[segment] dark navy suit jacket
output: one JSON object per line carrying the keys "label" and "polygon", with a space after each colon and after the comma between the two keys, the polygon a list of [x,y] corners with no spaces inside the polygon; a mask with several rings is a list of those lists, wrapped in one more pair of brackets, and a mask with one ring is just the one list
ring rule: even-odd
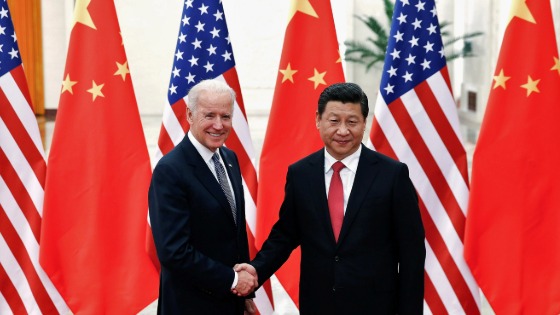
{"label": "dark navy suit jacket", "polygon": [[227,170],[235,196],[237,211],[237,226],[235,222],[228,201],[219,184],[207,165],[186,135],[182,141],[160,160],[154,170],[149,192],[149,212],[154,239],[161,267],[158,314],[170,315],[195,314],[243,314],[243,300],[229,292],[234,279],[233,265],[242,262],[248,262],[249,256],[244,207],[245,208],[241,174],[237,158],[234,152],[224,147],[219,150]]}
{"label": "dark navy suit jacket", "polygon": [[335,241],[331,225],[325,188],[324,149],[312,154],[289,167],[287,175],[284,200],[280,210],[279,220],[274,225],[268,238],[252,264],[256,267],[261,284],[286,261],[293,249],[301,244],[300,305],[301,314],[339,315],[344,314],[418,315],[423,313],[423,289],[425,250],[423,229],[416,192],[410,180],[407,166],[362,146],[357,171],[347,206],[338,242]]}

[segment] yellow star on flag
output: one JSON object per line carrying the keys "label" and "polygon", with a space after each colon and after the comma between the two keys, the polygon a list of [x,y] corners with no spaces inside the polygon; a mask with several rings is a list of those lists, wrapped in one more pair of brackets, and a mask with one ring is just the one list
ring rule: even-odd
{"label": "yellow star on flag", "polygon": [[76,82],[78,81],[71,81],[68,73],[66,76],[66,77],[62,83],[62,89],[61,94],[62,94],[66,91],[67,91],[71,94],[73,94],[73,91],[72,86],[78,83]]}
{"label": "yellow star on flag", "polygon": [[506,76],[504,75],[504,71],[505,70],[501,69],[499,75],[493,77],[495,82],[493,88],[494,89],[495,89],[499,86],[500,86],[504,89],[506,89],[506,81],[508,81],[511,77]]}
{"label": "yellow star on flag", "polygon": [[92,100],[95,101],[96,97],[99,96],[104,97],[104,96],[101,90],[103,88],[104,84],[97,85],[95,82],[95,81],[92,80],[92,88],[87,90],[87,92],[91,93],[93,98]]}
{"label": "yellow star on flag", "polygon": [[525,1],[527,0],[513,0],[508,20],[508,25],[514,17],[518,17],[519,18],[528,21],[528,22],[536,24],[536,22]]}
{"label": "yellow star on flag", "polygon": [[292,4],[290,9],[288,21],[292,21],[291,20],[296,13],[298,11],[316,18],[318,18],[318,16],[311,4],[309,0],[292,0]]}
{"label": "yellow star on flag", "polygon": [[87,8],[92,0],[77,0],[75,4],[74,19],[73,27],[78,23],[82,23],[82,24],[92,28],[96,30],[96,27]]}
{"label": "yellow star on flag", "polygon": [[321,84],[326,85],[326,83],[324,79],[325,74],[326,76],[326,71],[321,73],[318,72],[316,68],[314,68],[314,76],[307,79],[309,80],[313,82],[314,82],[314,88],[317,89],[318,85]]}
{"label": "yellow star on flag", "polygon": [[558,58],[554,57],[553,56],[554,60],[554,64],[552,68],[549,70],[557,70],[559,75],[560,75],[560,60]]}
{"label": "yellow star on flag", "polygon": [[283,70],[282,69],[278,70],[283,74],[282,82],[283,84],[286,80],[290,80],[294,84],[293,75],[299,71],[291,69],[291,65],[292,64],[288,63],[287,68]]}
{"label": "yellow star on flag", "polygon": [[121,75],[122,77],[122,78],[124,82],[126,78],[126,74],[129,74],[130,72],[128,68],[127,61],[126,61],[122,64],[121,64],[117,62],[116,63],[118,70],[113,74],[116,75]]}
{"label": "yellow star on flag", "polygon": [[532,76],[528,76],[528,80],[526,84],[520,86],[523,88],[527,90],[527,97],[533,92],[535,92],[540,93],[540,92],[537,86],[540,81],[540,79],[536,80],[534,80],[530,77]]}

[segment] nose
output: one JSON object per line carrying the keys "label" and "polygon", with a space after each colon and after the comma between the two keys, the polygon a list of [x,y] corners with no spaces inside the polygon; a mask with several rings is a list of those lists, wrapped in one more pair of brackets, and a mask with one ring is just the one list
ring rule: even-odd
{"label": "nose", "polygon": [[221,118],[217,117],[215,121],[214,120],[213,128],[219,130],[223,128],[223,123],[221,119]]}
{"label": "nose", "polygon": [[341,124],[337,130],[337,134],[341,135],[345,135],[349,133],[349,129],[343,124]]}

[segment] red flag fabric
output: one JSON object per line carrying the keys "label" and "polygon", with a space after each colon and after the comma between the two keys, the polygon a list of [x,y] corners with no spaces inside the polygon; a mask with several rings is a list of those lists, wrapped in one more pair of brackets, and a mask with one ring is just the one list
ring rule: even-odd
{"label": "red flag fabric", "polygon": [[[240,85],[238,79],[232,46],[227,26],[225,13],[221,1],[217,0],[192,0],[184,3],[179,32],[177,36],[177,42],[162,123],[155,160],[156,162],[182,140],[189,128],[186,118],[186,105],[187,95],[191,87],[205,79],[216,79],[224,81],[235,90],[236,96],[233,120],[233,128],[225,144],[229,148],[235,151],[239,160],[244,185],[246,209],[245,210],[250,253],[251,257],[255,257],[256,251],[254,237],[256,230],[257,176],[255,162],[255,152],[251,138]],[[269,285],[265,285],[263,289],[258,290],[254,300],[258,310],[262,314],[272,314],[272,294]],[[149,245],[149,251],[155,255],[155,246],[152,239]]]}
{"label": "red flag fabric", "polygon": [[398,1],[395,6],[389,42],[370,137],[370,144],[378,151],[406,163],[410,170],[410,177],[417,191],[426,237],[425,286],[425,314],[480,314],[479,290],[463,257],[463,240],[469,191],[466,153],[461,140],[458,117],[449,78],[434,0],[428,0],[416,5],[409,5],[405,2]]}
{"label": "red flag fabric", "polygon": [[560,65],[552,15],[550,1],[529,0],[525,1],[514,1],[504,36],[494,76],[487,107],[474,153],[468,218],[466,226],[465,257],[476,279],[496,314],[560,314],[560,235],[558,227],[560,220],[560,148],[557,144],[560,127],[558,120],[560,116]]}
{"label": "red flag fabric", "polygon": [[71,33],[58,110],[50,153],[48,158],[41,242],[40,262],[74,314],[136,314],[157,298],[158,275],[145,250],[145,233],[147,226],[147,194],[151,173],[150,162],[113,0],[78,0],[75,5],[74,24]]}
{"label": "red flag fabric", "polygon": [[[315,114],[320,93],[328,85],[339,82],[344,82],[344,77],[330,1],[314,0],[293,1],[286,30],[271,111],[263,145],[259,166],[259,182],[257,216],[257,247],[261,248],[278,216],[278,212],[283,199],[286,174],[289,165],[324,146],[315,125]],[[294,251],[289,259],[276,274],[279,281],[296,305],[298,305],[300,248]]]}
{"label": "red flag fabric", "polygon": [[[62,298],[40,266],[39,261],[39,245],[41,226],[46,166],[42,142],[31,101],[8,5],[4,2],[0,11],[4,36],[0,36],[0,82],[0,297],[0,314],[65,314],[68,309]],[[13,37],[6,34],[14,34]]]}

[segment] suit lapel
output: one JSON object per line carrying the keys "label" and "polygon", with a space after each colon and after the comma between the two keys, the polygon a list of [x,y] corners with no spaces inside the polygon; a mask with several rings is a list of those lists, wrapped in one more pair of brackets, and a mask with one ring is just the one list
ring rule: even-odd
{"label": "suit lapel", "polygon": [[318,214],[320,221],[332,242],[335,243],[334,233],[333,233],[328,204],[325,182],[325,162],[324,149],[321,149],[312,156],[310,160],[310,169],[311,171],[308,178],[309,195],[314,199],[312,203],[313,205],[317,205],[315,211],[318,211]]}
{"label": "suit lapel", "polygon": [[[233,218],[231,214],[231,208],[223,191],[222,190],[220,185],[206,163],[202,158],[186,135],[179,145],[183,148],[182,149],[188,163],[192,168],[194,175],[198,180],[212,195],[220,204],[224,210],[228,215],[233,223]],[[237,194],[236,199],[237,201]]]}
{"label": "suit lapel", "polygon": [[344,240],[345,236],[349,233],[352,223],[359,212],[362,204],[367,196],[367,194],[379,170],[377,166],[377,158],[371,150],[362,145],[362,151],[360,156],[355,178],[354,181],[347,205],[346,211],[340,233],[338,244],[341,244]]}

